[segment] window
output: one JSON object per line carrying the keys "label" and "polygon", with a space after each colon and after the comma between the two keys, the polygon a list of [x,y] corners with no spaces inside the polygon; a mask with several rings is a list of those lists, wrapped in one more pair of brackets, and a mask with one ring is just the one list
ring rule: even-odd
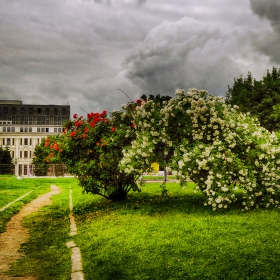
{"label": "window", "polygon": [[37,131],[38,132],[40,132],[40,128],[38,126]]}
{"label": "window", "polygon": [[5,138],[3,138],[3,145],[5,145]]}
{"label": "window", "polygon": [[41,132],[45,132],[45,128],[41,128]]}
{"label": "window", "polygon": [[32,138],[30,138],[29,141],[29,145],[32,145]]}
{"label": "window", "polygon": [[49,128],[46,128],[46,132],[49,132]]}
{"label": "window", "polygon": [[3,132],[6,132],[6,127],[3,127]]}
{"label": "window", "polygon": [[38,115],[39,113],[40,115],[42,111],[41,108],[37,108]]}
{"label": "window", "polygon": [[54,115],[57,115],[58,113],[58,108],[54,108]]}
{"label": "window", "polygon": [[12,107],[12,114],[17,114],[17,108],[16,107]]}
{"label": "window", "polygon": [[27,165],[23,165],[24,167],[24,174],[22,175],[27,175]]}
{"label": "window", "polygon": [[8,127],[7,128],[7,132],[10,132],[10,129],[12,128]]}
{"label": "window", "polygon": [[58,132],[61,133],[62,132],[62,128],[58,128]]}
{"label": "window", "polygon": [[20,158],[22,158],[22,151],[20,151]]}
{"label": "window", "polygon": [[29,124],[32,125],[33,121],[33,117],[31,116],[29,116]]}
{"label": "window", "polygon": [[29,109],[29,114],[33,114],[33,108],[31,106]]}
{"label": "window", "polygon": [[46,125],[49,125],[49,116],[47,116],[45,117],[46,123],[45,121]]}
{"label": "window", "polygon": [[3,113],[6,114],[8,114],[8,107],[4,107],[3,109]]}
{"label": "window", "polygon": [[32,127],[29,127],[29,132],[32,132]]}
{"label": "window", "polygon": [[24,151],[24,158],[28,158],[28,151]]}
{"label": "window", "polygon": [[40,125],[41,123],[41,117],[39,115],[37,118],[37,124]]}
{"label": "window", "polygon": [[15,127],[12,127],[11,130],[13,132],[15,132]]}
{"label": "window", "polygon": [[66,108],[62,108],[62,115],[66,115]]}
{"label": "window", "polygon": [[24,145],[28,145],[28,138],[24,138]]}
{"label": "window", "polygon": [[54,117],[54,125],[55,125],[59,124],[57,122],[57,117]]}
{"label": "window", "polygon": [[24,131],[23,127],[20,127],[20,132],[23,132]]}
{"label": "window", "polygon": [[24,124],[24,116],[21,116],[20,119],[20,124]]}
{"label": "window", "polygon": [[28,132],[28,127],[25,127],[24,130],[24,132]]}
{"label": "window", "polygon": [[61,125],[62,124],[62,120],[61,117],[58,117],[58,125]]}
{"label": "window", "polygon": [[11,139],[9,138],[7,138],[7,145],[11,145]]}
{"label": "window", "polygon": [[41,118],[41,124],[43,124],[44,126],[45,122],[45,117],[43,115]]}
{"label": "window", "polygon": [[45,112],[48,116],[50,113],[50,108],[46,108],[45,111]]}
{"label": "window", "polygon": [[25,114],[25,107],[21,107],[20,112],[22,113],[20,114]]}
{"label": "window", "polygon": [[15,123],[16,118],[13,114],[12,119],[12,123]]}
{"label": "window", "polygon": [[57,132],[57,128],[54,128],[54,132]]}
{"label": "window", "polygon": [[24,124],[28,124],[28,116],[25,116],[24,120]]}

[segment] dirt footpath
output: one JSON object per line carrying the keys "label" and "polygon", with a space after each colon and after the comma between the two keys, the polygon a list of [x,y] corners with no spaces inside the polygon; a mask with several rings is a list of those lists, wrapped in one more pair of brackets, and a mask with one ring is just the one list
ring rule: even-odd
{"label": "dirt footpath", "polygon": [[40,196],[23,207],[18,214],[17,214],[8,222],[5,233],[0,234],[0,280],[36,280],[32,277],[13,277],[5,275],[4,272],[9,269],[11,265],[16,259],[20,258],[23,254],[18,252],[21,244],[27,242],[28,238],[28,230],[21,225],[21,220],[26,216],[32,213],[37,211],[44,206],[51,204],[50,197],[60,192],[59,188],[55,186],[51,186],[51,190],[50,192]]}

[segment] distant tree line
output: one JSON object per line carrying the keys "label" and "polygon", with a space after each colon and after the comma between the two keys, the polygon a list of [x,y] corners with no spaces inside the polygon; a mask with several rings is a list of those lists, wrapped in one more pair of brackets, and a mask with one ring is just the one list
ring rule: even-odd
{"label": "distant tree line", "polygon": [[252,116],[257,117],[261,125],[270,131],[280,131],[280,69],[273,67],[272,71],[267,70],[267,75],[261,80],[257,80],[253,78],[250,72],[246,78],[241,77],[237,79],[234,79],[234,83],[232,87],[228,86],[228,90],[226,93],[226,102],[231,105],[238,105],[241,112],[250,112]]}

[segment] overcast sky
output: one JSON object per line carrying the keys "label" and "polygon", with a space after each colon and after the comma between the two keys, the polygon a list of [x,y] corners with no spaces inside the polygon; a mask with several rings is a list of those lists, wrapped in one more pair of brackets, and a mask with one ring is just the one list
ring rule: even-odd
{"label": "overcast sky", "polygon": [[129,101],[123,91],[134,101],[143,94],[167,94],[172,96],[177,88],[190,89],[188,88],[206,89],[210,94],[225,95],[228,85],[232,85],[234,78],[247,75],[250,70],[254,78],[261,79],[273,66],[280,67],[280,0],[202,0],[198,1],[184,0],[7,0],[0,0],[0,99],[19,99],[28,104],[71,104],[71,114],[106,110],[110,111],[120,109],[120,105]]}

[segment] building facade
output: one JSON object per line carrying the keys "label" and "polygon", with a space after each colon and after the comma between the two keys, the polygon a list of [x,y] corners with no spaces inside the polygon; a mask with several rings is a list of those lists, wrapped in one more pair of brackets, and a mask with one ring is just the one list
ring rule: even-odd
{"label": "building facade", "polygon": [[70,119],[70,105],[42,105],[24,104],[19,100],[0,100],[0,144],[3,148],[8,147],[15,164],[15,175],[26,176],[30,175],[30,166],[32,163],[34,150],[36,145],[40,144],[42,138],[45,138],[49,135],[61,134],[63,129],[63,124],[65,121]]}

